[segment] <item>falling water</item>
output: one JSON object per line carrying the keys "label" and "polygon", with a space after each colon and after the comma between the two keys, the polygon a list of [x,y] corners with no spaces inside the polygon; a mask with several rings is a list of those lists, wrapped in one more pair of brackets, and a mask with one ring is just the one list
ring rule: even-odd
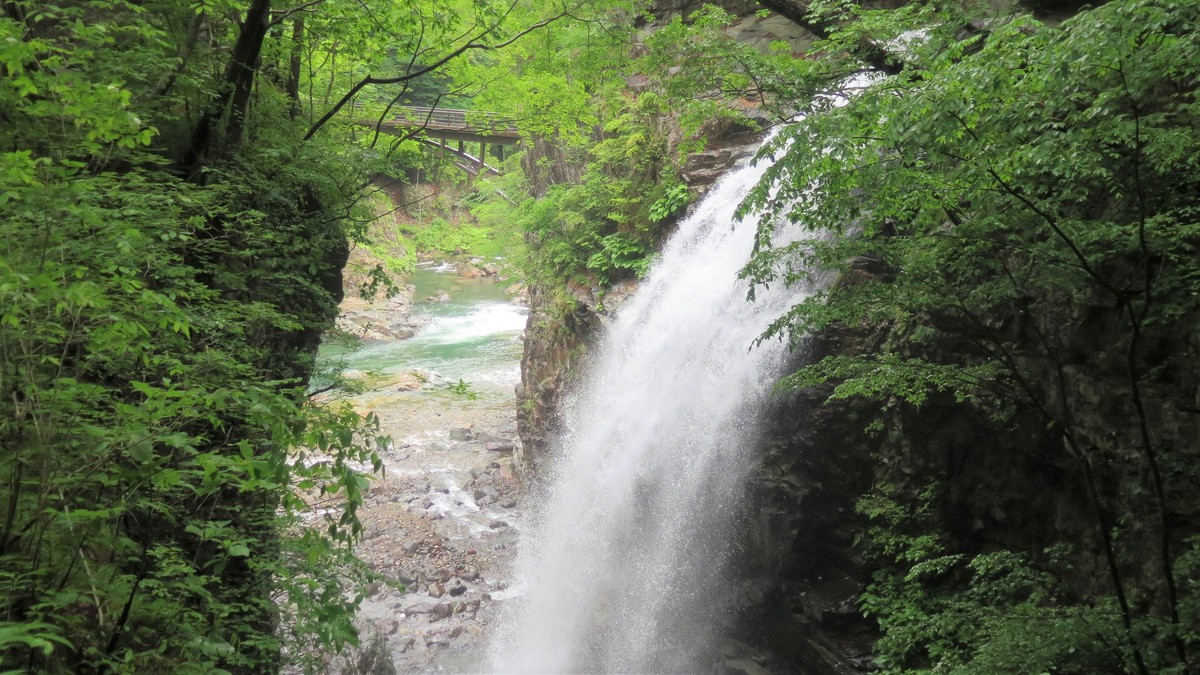
{"label": "falling water", "polygon": [[594,353],[583,381],[565,405],[566,434],[559,441],[545,504],[522,544],[513,582],[518,591],[491,644],[492,671],[506,673],[630,672],[701,672],[713,669],[712,647],[717,643],[727,609],[719,599],[728,584],[724,565],[732,551],[734,520],[760,418],[787,351],[776,341],[751,349],[754,340],[796,297],[785,292],[760,292],[753,303],[746,301],[747,285],[736,276],[751,254],[755,224],[734,219],[735,208],[766,170],[763,162],[733,170],[714,188],[668,242],[658,263],[625,306]]}

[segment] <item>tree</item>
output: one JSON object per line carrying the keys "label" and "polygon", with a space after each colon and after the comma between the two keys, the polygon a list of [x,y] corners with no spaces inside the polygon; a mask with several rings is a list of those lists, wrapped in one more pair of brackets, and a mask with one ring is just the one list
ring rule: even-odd
{"label": "tree", "polygon": [[[926,557],[894,557],[887,587],[877,586],[870,604],[885,630],[883,661],[894,668],[921,666],[1003,670],[1105,668],[1146,672],[1188,671],[1195,638],[1195,589],[1181,571],[1196,556],[1182,524],[1195,515],[1195,500],[1188,496],[1198,448],[1188,433],[1192,392],[1200,367],[1195,346],[1185,339],[1200,318],[1195,251],[1197,243],[1196,76],[1200,68],[1196,6],[1132,0],[1108,3],[1052,29],[1022,15],[992,18],[988,33],[959,31],[968,21],[917,5],[894,11],[854,10],[819,49],[845,54],[847,44],[889,44],[906,61],[903,70],[862,83],[841,108],[824,103],[766,150],[781,156],[749,203],[766,213],[758,252],[744,273],[756,283],[784,282],[832,271],[844,279],[787,312],[765,337],[803,335],[832,326],[884,326],[888,337],[879,353],[831,356],[785,379],[787,387],[834,381],[834,397],[867,397],[893,403],[879,418],[885,423],[900,405],[959,404],[988,412],[1001,428],[1032,418],[1062,450],[1040,459],[1046,470],[1065,470],[1084,487],[1098,551],[1076,551],[1075,563],[1105,572],[1089,581],[1059,569],[1053,593],[1030,604],[1059,623],[1029,622],[1042,639],[1038,663],[1005,664],[998,640],[1039,641],[998,615],[984,613],[983,631],[936,651],[957,624],[945,610],[898,601],[902,593],[966,593],[953,580],[969,578],[970,548],[957,541],[937,568]],[[776,215],[830,236],[772,245]],[[1052,563],[1038,551],[1017,551],[1048,570]],[[1103,580],[1108,599],[1089,597],[1089,584]],[[1027,602],[1015,585],[1004,606]],[[1107,654],[1103,666],[1084,658],[1085,651]]]}

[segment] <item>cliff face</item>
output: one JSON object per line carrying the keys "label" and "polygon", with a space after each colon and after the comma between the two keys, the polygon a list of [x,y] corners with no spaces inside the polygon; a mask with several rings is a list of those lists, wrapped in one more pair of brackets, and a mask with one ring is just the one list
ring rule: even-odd
{"label": "cliff face", "polygon": [[[1177,369],[1150,379],[1140,396],[1162,464],[1172,466],[1165,496],[1166,537],[1157,522],[1150,469],[1138,453],[1111,450],[1137,447],[1137,416],[1119,356],[1124,330],[1115,309],[1095,307],[1068,322],[1078,339],[1064,369],[1068,376],[1056,405],[1075,410],[1073,434],[1083,452],[1072,451],[1059,428],[1049,426],[1035,411],[1019,409],[999,418],[946,397],[931,399],[919,408],[893,400],[883,406],[854,399],[826,402],[829,388],[804,389],[780,404],[765,435],[749,494],[742,569],[757,582],[760,593],[743,607],[743,640],[782,657],[793,670],[809,673],[850,673],[871,671],[871,647],[878,634],[873,621],[860,615],[858,598],[884,564],[863,554],[871,545],[869,520],[855,511],[856,501],[887,484],[900,501],[917,502],[923,489],[936,484],[928,523],[939,532],[946,552],[968,556],[1008,550],[1046,564],[1048,548],[1065,543],[1071,548],[1057,584],[1056,603],[1089,605],[1115,597],[1113,567],[1134,610],[1167,616],[1169,601],[1161,570],[1161,546],[1181,555],[1200,515],[1200,505],[1179,475],[1180,468],[1195,464],[1200,427],[1195,370],[1179,364],[1197,364],[1196,340],[1184,334],[1165,339],[1150,353]],[[833,330],[812,337],[799,360],[810,362],[832,354],[872,354],[882,348],[924,350],[926,359],[952,358],[959,346],[951,342],[919,348],[896,326]],[[1105,529],[1121,522],[1121,538],[1106,544]],[[1048,386],[1056,377],[1048,364],[1035,386]],[[872,436],[864,431],[872,420],[882,420],[882,431]],[[1111,567],[1105,546],[1113,547]]]}
{"label": "cliff face", "polygon": [[521,382],[517,388],[517,429],[522,443],[514,454],[514,463],[526,477],[538,476],[540,468],[549,455],[550,442],[557,428],[557,412],[574,367],[585,352],[587,343],[599,323],[599,317],[591,307],[554,297],[542,285],[532,284],[528,288],[530,310],[526,326],[521,364]]}

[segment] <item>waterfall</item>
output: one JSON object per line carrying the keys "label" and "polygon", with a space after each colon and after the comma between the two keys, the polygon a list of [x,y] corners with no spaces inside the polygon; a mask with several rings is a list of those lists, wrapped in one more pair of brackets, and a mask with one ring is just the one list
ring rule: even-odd
{"label": "waterfall", "polygon": [[491,671],[503,673],[646,672],[710,672],[728,609],[726,564],[733,550],[735,520],[761,417],[785,358],[786,348],[774,341],[752,349],[753,340],[796,298],[794,293],[759,290],[756,302],[746,302],[747,284],[736,276],[751,254],[756,223],[736,221],[733,211],[767,168],[762,161],[732,170],[708,194],[667,243],[657,263],[609,327],[564,408],[566,432],[558,442],[544,503],[524,535],[514,574],[515,596],[505,609],[490,645]]}

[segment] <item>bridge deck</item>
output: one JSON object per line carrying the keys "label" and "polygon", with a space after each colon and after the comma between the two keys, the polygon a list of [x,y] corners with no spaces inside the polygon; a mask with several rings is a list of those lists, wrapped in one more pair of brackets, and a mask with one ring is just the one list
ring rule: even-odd
{"label": "bridge deck", "polygon": [[495,113],[463,110],[406,106],[398,109],[397,116],[383,123],[382,130],[387,131],[418,128],[422,129],[427,137],[458,141],[479,142],[500,145],[514,145],[520,141],[520,135],[511,118]]}

